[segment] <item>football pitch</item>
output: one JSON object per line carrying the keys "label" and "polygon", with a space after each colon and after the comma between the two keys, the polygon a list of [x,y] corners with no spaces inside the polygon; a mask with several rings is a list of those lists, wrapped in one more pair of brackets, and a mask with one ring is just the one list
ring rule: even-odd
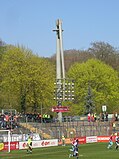
{"label": "football pitch", "polygon": [[[33,149],[33,153],[32,154],[28,154],[27,155],[26,150],[12,151],[10,153],[6,153],[0,152],[0,159],[68,159],[69,157],[69,156],[71,145],[69,145],[65,146],[49,147],[45,148]],[[107,149],[107,143],[92,143],[94,144],[90,144],[80,145],[79,148],[79,159],[119,159],[119,150],[115,150],[114,144],[112,149]],[[75,157],[71,157],[70,159],[75,159]]]}

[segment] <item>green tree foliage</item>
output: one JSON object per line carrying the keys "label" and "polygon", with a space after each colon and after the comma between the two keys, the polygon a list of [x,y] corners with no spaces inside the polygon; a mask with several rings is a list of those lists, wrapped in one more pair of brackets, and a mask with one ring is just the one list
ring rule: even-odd
{"label": "green tree foliage", "polygon": [[[54,86],[55,76],[55,69],[56,59],[54,55],[52,58],[45,58],[39,57],[33,54],[31,50],[26,49],[23,47],[17,47],[6,45],[4,42],[0,41],[0,108],[14,108],[20,111],[34,111],[40,109],[42,103],[44,111],[49,111],[50,107],[57,103],[53,99]],[[70,101],[64,101],[62,105],[70,105],[71,115],[76,114],[80,114],[84,113],[85,109],[85,101],[87,94],[89,82],[93,96],[93,101],[95,105],[95,111],[101,112],[101,105],[108,105],[108,111],[111,112],[118,109],[119,97],[119,81],[118,77],[119,63],[119,56],[118,51],[113,47],[107,43],[101,42],[92,43],[92,47],[85,51],[75,50],[68,50],[64,51],[65,65],[66,70],[68,77],[75,80],[75,98],[74,103]],[[118,71],[113,71],[112,67],[116,70]]]}
{"label": "green tree foliage", "polygon": [[84,113],[85,99],[86,95],[87,96],[88,85],[90,82],[90,86],[94,97],[93,98],[95,105],[95,111],[100,112],[101,110],[101,106],[103,105],[107,105],[108,109],[109,112],[113,112],[112,111],[117,109],[118,108],[119,98],[119,85],[118,72],[116,71],[111,67],[98,60],[94,59],[91,59],[86,62],[81,64],[79,63],[75,63],[70,69],[68,73],[68,75],[69,77],[74,79],[75,81],[75,100],[74,107],[77,111],[77,115],[78,114]]}
{"label": "green tree foliage", "polygon": [[2,62],[2,58],[4,54],[7,50],[7,46],[1,39],[0,41],[0,105],[1,107],[2,97],[1,91],[2,87],[1,89],[2,76],[2,67],[1,66]]}
{"label": "green tree foliage", "polygon": [[20,111],[29,111],[38,109],[42,103],[44,104],[46,108],[51,105],[53,97],[52,94],[53,90],[54,78],[55,73],[54,72],[54,67],[48,60],[44,58],[40,58],[35,55],[33,55],[32,51],[29,50],[22,47],[16,47],[10,46],[6,53],[3,56],[1,64],[1,75],[2,79],[0,84],[1,88],[0,93],[2,96],[1,106],[6,108],[14,108]]}

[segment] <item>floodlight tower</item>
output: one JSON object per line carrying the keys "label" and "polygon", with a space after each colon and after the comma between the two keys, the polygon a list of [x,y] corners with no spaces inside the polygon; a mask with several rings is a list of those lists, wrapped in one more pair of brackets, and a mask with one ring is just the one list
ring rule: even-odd
{"label": "floodlight tower", "polygon": [[56,77],[57,79],[61,79],[61,78],[65,79],[65,75],[64,60],[63,45],[62,34],[63,30],[62,29],[62,22],[59,18],[56,22],[56,30],[52,30],[55,31],[56,31],[57,35],[56,33],[56,40],[57,46],[56,50],[57,48],[56,53]]}
{"label": "floodlight tower", "polygon": [[65,75],[64,58],[63,48],[62,35],[62,31],[63,33],[62,26],[62,22],[59,18],[56,22],[56,29],[52,31],[55,31],[56,33],[56,75],[55,92],[54,90],[55,96],[54,98],[57,102],[57,107],[55,107],[59,110],[56,111],[55,109],[55,112],[58,112],[58,119],[61,123],[62,121],[62,112],[68,112],[69,110],[68,108],[66,111],[65,107],[62,106],[62,102],[68,100],[73,100],[74,98],[74,80],[70,79],[71,78],[66,78]]}
{"label": "floodlight tower", "polygon": [[[56,22],[56,29],[52,31],[55,31],[56,33],[56,81],[57,93],[56,91],[57,95],[57,106],[61,106],[62,104],[62,102],[64,98],[62,87],[63,89],[64,87],[63,88],[64,82],[61,81],[65,81],[65,75],[64,60],[63,46],[62,35],[62,31],[63,33],[62,26],[62,20],[58,19]],[[61,123],[62,121],[62,112],[59,112],[58,115],[58,119]]]}

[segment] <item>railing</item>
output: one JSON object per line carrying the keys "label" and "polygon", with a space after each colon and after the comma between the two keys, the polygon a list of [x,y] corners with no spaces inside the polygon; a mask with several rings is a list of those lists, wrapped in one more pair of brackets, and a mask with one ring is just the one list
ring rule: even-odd
{"label": "railing", "polygon": [[[28,133],[31,131],[36,132],[37,134],[38,130],[42,132],[43,133],[48,134],[52,138],[56,138],[61,139],[63,134],[66,137],[72,138],[78,136],[76,137],[89,136],[100,136],[109,135],[111,134],[119,131],[119,124],[117,120],[116,124],[116,128],[114,130],[112,126],[112,121],[105,121],[103,122],[99,121],[93,122],[89,122],[86,120],[79,120],[75,121],[69,120],[70,118],[67,119],[63,121],[65,122],[60,122],[54,121],[56,120],[47,123],[45,122],[41,122],[38,120],[33,120],[35,119],[28,120],[27,116],[21,116],[18,121],[18,126],[21,123],[24,123],[24,127],[22,127],[22,124],[21,125],[23,134],[24,133]],[[20,126],[16,129],[20,131]],[[30,130],[29,128],[30,126]]]}
{"label": "railing", "polygon": [[114,131],[112,125],[112,121],[103,121],[105,122],[98,121],[94,122],[82,121],[83,120],[77,121],[72,121],[58,122],[43,123],[37,122],[31,122],[33,121],[28,122],[27,120],[24,120],[33,126],[34,127],[38,129],[43,131],[45,133],[50,135],[52,139],[53,138],[56,138],[61,139],[62,135],[66,136],[64,137],[69,137],[71,138],[81,136],[79,137],[86,136],[100,136],[109,135],[111,134],[119,131],[119,125],[117,121],[116,124],[116,128]]}

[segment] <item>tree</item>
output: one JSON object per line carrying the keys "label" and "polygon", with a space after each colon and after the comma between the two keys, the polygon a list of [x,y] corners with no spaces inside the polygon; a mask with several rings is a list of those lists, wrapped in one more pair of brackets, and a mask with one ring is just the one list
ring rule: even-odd
{"label": "tree", "polygon": [[[71,66],[72,65],[77,62],[81,62],[80,63],[87,61],[87,60],[92,58],[93,57],[95,56],[86,50],[78,50],[72,49],[74,50],[65,50],[64,52],[65,66],[65,70],[68,71]],[[54,55],[49,59],[55,63],[56,61],[56,55]]]}
{"label": "tree", "polygon": [[41,58],[33,54],[31,50],[26,49],[22,47],[18,47],[10,46],[8,50],[4,53],[1,64],[1,75],[2,79],[0,84],[1,88],[0,92],[2,96],[2,100],[1,105],[2,107],[13,108],[17,109],[19,111],[25,111],[23,112],[30,111],[34,111],[40,107],[41,102],[43,102],[45,106],[46,109],[50,109],[47,107],[50,106],[52,102],[53,96],[53,89],[55,79],[54,77],[55,73],[54,71],[54,67],[47,59]]}
{"label": "tree", "polygon": [[89,84],[90,82],[90,85],[92,92],[94,96],[94,100],[95,106],[96,111],[99,112],[101,111],[101,106],[105,104],[108,106],[108,111],[112,112],[114,110],[118,108],[119,96],[119,90],[118,92],[119,85],[118,72],[116,71],[111,67],[98,60],[94,59],[91,59],[86,62],[81,64],[79,63],[74,64],[70,69],[68,73],[69,78],[73,78],[75,81],[75,106],[78,111],[79,114],[84,113],[84,110],[85,98],[87,94],[88,83]]}
{"label": "tree", "polygon": [[89,48],[88,51],[88,52],[94,56],[95,58],[100,60],[113,67],[113,68],[118,70],[119,66],[118,67],[119,63],[119,51],[108,43],[102,42],[95,42],[91,44],[93,46]]}

